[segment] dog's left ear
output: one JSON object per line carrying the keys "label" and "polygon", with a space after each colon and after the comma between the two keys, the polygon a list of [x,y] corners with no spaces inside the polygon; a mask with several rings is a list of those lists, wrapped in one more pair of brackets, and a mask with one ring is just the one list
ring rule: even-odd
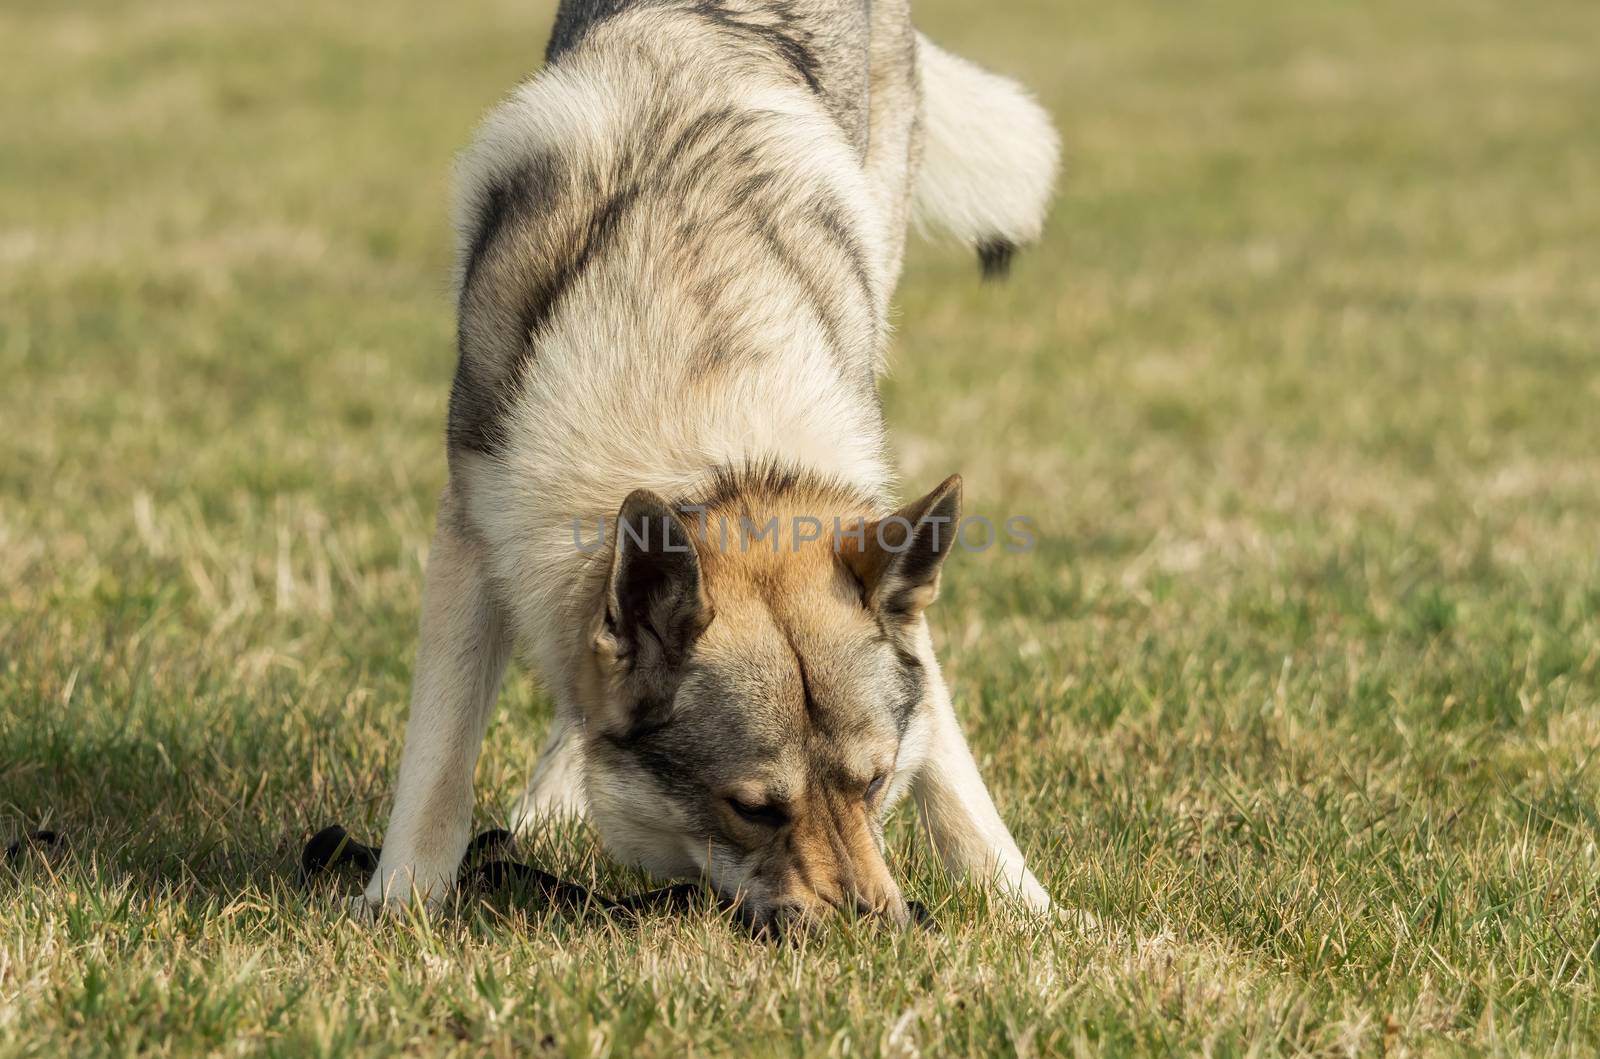
{"label": "dog's left ear", "polygon": [[704,587],[697,551],[688,524],[660,496],[647,490],[637,490],[626,498],[617,517],[611,566],[604,594],[604,612],[594,645],[597,651],[638,674],[657,675],[675,670],[711,620],[711,608]]}
{"label": "dog's left ear", "polygon": [[864,604],[887,619],[911,622],[936,599],[943,562],[953,547],[960,521],[962,483],[959,475],[952,475],[924,497],[907,504],[891,515],[867,524],[861,536],[841,535],[839,555],[861,586]]}

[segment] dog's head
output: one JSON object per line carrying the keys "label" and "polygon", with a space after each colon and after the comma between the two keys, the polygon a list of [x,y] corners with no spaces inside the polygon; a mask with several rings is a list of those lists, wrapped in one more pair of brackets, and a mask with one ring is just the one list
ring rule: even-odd
{"label": "dog's head", "polygon": [[647,491],[631,494],[620,511],[603,601],[594,617],[579,689],[586,716],[585,782],[593,821],[611,851],[660,875],[705,875],[720,894],[737,899],[755,923],[813,921],[837,907],[904,920],[907,908],[884,860],[882,821],[920,764],[928,719],[931,655],[922,612],[933,599],[959,516],[960,482],[954,476],[924,498],[877,522],[827,490],[790,489],[781,496],[744,494],[687,514]]}

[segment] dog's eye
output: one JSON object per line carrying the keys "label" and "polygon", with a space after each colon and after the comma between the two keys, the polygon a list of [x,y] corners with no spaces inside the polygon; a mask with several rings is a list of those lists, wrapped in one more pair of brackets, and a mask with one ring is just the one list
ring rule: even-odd
{"label": "dog's eye", "polygon": [[736,798],[731,797],[726,800],[736,814],[748,822],[762,827],[777,828],[788,823],[788,814],[776,805],[758,805],[744,802]]}
{"label": "dog's eye", "polygon": [[867,787],[864,794],[864,800],[868,803],[874,803],[882,791],[887,779],[887,774],[880,775],[873,779]]}

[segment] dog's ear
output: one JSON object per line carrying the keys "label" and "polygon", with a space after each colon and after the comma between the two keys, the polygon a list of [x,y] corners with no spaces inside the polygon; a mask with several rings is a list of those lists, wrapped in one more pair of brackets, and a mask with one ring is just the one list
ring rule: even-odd
{"label": "dog's ear", "polygon": [[705,592],[697,550],[687,524],[660,496],[647,490],[636,490],[624,500],[616,520],[611,564],[604,595],[604,613],[594,647],[601,653],[633,672],[659,673],[675,669],[711,620],[711,609]]}
{"label": "dog's ear", "polygon": [[896,513],[866,524],[863,534],[844,534],[840,539],[839,555],[860,585],[864,604],[889,620],[912,621],[937,598],[941,568],[955,541],[961,515],[961,478],[953,474],[927,495],[900,508]]}

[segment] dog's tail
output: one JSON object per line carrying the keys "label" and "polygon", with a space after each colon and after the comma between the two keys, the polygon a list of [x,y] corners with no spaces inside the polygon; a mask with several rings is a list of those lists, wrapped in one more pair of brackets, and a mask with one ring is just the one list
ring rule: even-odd
{"label": "dog's tail", "polygon": [[945,229],[976,249],[986,278],[1003,277],[1017,248],[1039,237],[1058,167],[1059,140],[1046,112],[1020,85],[951,54],[919,35],[918,52],[923,92],[924,154],[914,193],[914,211],[920,226]]}

